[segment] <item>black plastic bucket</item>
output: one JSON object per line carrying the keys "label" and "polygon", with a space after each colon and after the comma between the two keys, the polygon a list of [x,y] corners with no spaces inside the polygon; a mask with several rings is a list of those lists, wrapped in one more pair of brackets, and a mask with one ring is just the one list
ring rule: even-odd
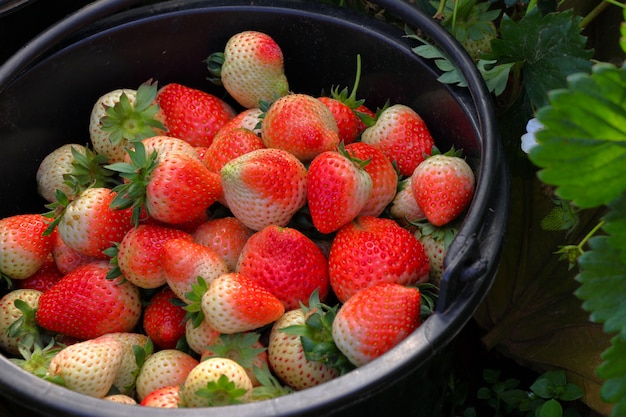
{"label": "black plastic bucket", "polygon": [[222,49],[227,39],[236,32],[250,29],[268,32],[284,51],[286,71],[293,91],[317,94],[335,85],[352,86],[356,55],[360,53],[364,70],[358,97],[366,98],[369,107],[382,106],[386,100],[411,106],[425,119],[438,143],[462,148],[476,170],[477,188],[470,209],[446,257],[446,267],[436,311],[422,326],[390,352],[371,363],[333,381],[283,397],[258,403],[208,409],[157,409],[123,405],[83,396],[25,373],[0,355],[0,395],[30,411],[23,415],[113,417],[281,416],[386,415],[437,416],[440,411],[450,364],[445,358],[446,350],[479,305],[494,279],[503,241],[509,201],[509,183],[507,169],[496,128],[489,95],[472,62],[452,37],[429,17],[403,1],[379,0],[375,2],[437,43],[460,69],[467,80],[468,88],[450,87],[439,82],[436,67],[411,52],[416,43],[404,37],[401,29],[366,15],[314,1],[177,1],[130,8],[134,1],[102,0],[89,5],[50,28],[19,51],[0,68],[0,216],[43,211],[43,202],[36,193],[35,171],[43,158],[56,147],[69,142],[87,143],[89,114],[93,102],[106,91],[122,87],[135,88],[151,77],[162,85],[175,81],[220,95],[224,92],[210,84],[202,61],[211,53]]}

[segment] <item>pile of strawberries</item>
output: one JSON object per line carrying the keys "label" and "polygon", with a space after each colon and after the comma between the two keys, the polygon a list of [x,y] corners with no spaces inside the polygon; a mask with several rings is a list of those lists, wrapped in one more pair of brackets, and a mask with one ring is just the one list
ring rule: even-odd
{"label": "pile of strawberries", "polygon": [[202,407],[264,400],[320,384],[370,362],[394,347],[421,324],[432,305],[424,295],[436,293],[446,248],[474,193],[474,175],[457,149],[440,154],[425,123],[415,111],[400,103],[373,110],[356,98],[361,60],[352,92],[333,87],[329,96],[319,97],[290,91],[279,46],[269,35],[248,30],[233,36],[222,51],[207,58],[208,69],[241,109],[203,91],[173,83],[159,88],[150,80],[136,89],[113,90],[95,102],[90,123],[91,146],[68,143],[44,158],[36,175],[39,194],[49,202],[46,213],[13,215],[0,220],[0,272],[10,289],[0,301],[0,348],[26,370],[77,392],[109,400],[155,407]]}

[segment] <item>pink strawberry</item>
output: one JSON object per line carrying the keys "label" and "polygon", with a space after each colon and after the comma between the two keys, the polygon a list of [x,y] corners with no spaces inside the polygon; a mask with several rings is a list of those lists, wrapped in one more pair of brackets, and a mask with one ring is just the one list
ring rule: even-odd
{"label": "pink strawberry", "polygon": [[55,236],[52,248],[52,255],[57,267],[61,273],[66,274],[78,266],[91,262],[100,258],[83,254],[70,247],[66,244],[58,233],[54,233]]}
{"label": "pink strawberry", "polygon": [[128,281],[141,288],[158,288],[166,283],[166,275],[161,265],[160,259],[163,246],[168,240],[177,239],[192,240],[191,234],[169,227],[145,224],[132,229],[124,236],[117,248],[117,262],[121,273]]}
{"label": "pink strawberry", "polygon": [[218,218],[208,220],[192,231],[192,237],[195,242],[208,247],[212,249],[220,255],[231,272],[235,270],[239,256],[245,244],[255,231],[244,225],[238,218],[229,215],[228,217]]}
{"label": "pink strawberry", "polygon": [[215,357],[204,360],[191,370],[182,387],[182,393],[186,406],[192,408],[214,406],[220,406],[243,403],[249,401],[253,387],[251,381],[243,367],[231,359]]}
{"label": "pink strawberry", "polygon": [[146,396],[144,398],[140,403],[141,406],[160,408],[178,408],[182,404],[180,396],[180,392],[181,388],[180,385],[172,385],[159,388],[153,391]]}
{"label": "pink strawberry", "polygon": [[327,234],[335,231],[345,224],[353,220],[366,206],[372,193],[372,179],[364,168],[367,162],[351,157],[344,149],[338,151],[327,151],[317,156],[309,165],[307,187],[307,201],[313,224],[319,232]]}
{"label": "pink strawberry", "polygon": [[175,305],[176,296],[172,290],[166,286],[153,295],[147,305],[144,309],[142,322],[144,331],[157,347],[161,349],[172,349],[176,347],[178,342],[185,334],[185,323],[186,311],[179,305]]}
{"label": "pink strawberry", "polygon": [[390,206],[389,211],[390,215],[401,225],[406,225],[413,222],[425,219],[425,215],[417,203],[413,194],[413,190],[411,184],[411,177],[403,178],[398,185],[398,189]]}
{"label": "pink strawberry", "polygon": [[361,141],[377,147],[396,165],[399,173],[404,176],[410,176],[420,162],[424,160],[426,155],[430,155],[434,145],[434,141],[423,119],[410,107],[401,104],[397,104],[386,108],[380,113],[373,126],[368,127],[362,134]]}
{"label": "pink strawberry", "polygon": [[357,293],[343,304],[333,321],[332,334],[337,346],[347,357],[351,362],[357,366],[365,365],[388,351],[402,341],[420,325],[420,293],[418,289],[392,283],[379,283]]}
{"label": "pink strawberry", "polygon": [[235,113],[231,106],[220,98],[206,92],[176,83],[170,83],[161,88],[157,93],[156,100],[160,107],[163,120],[168,135],[184,140],[195,146],[209,146],[215,134],[226,122],[234,117]]}
{"label": "pink strawberry", "polygon": [[219,173],[224,165],[237,157],[245,154],[254,150],[266,148],[259,136],[252,131],[244,128],[238,128],[236,129],[220,130],[216,135],[211,145],[204,156],[203,160],[208,169],[212,172]]}
{"label": "pink strawberry", "polygon": [[188,354],[176,349],[164,349],[156,352],[148,356],[142,366],[137,377],[136,384],[136,391],[138,399],[141,401],[148,395],[158,389],[168,386],[179,385],[183,383],[192,369],[198,364],[198,360]]}
{"label": "pink strawberry", "polygon": [[132,228],[132,212],[128,209],[119,209],[110,207],[118,193],[107,188],[89,188],[81,193],[78,197],[67,205],[62,213],[57,226],[58,233],[67,246],[84,255],[102,259],[109,259],[104,251],[121,240],[128,230]]}
{"label": "pink strawberry", "polygon": [[273,326],[269,337],[268,350],[268,359],[271,368],[278,378],[295,390],[301,390],[318,385],[333,379],[340,375],[339,371],[321,362],[307,359],[302,344],[300,336],[287,333],[282,330],[291,326],[304,324],[307,318],[305,313],[301,308],[296,308],[285,313]]}
{"label": "pink strawberry", "polygon": [[325,299],[329,291],[328,265],[326,257],[318,246],[309,238],[301,232],[294,228],[271,225],[252,235],[244,247],[239,259],[237,271],[266,288],[284,304],[286,310],[297,308],[303,303],[307,303],[313,291],[318,290],[320,299]]}
{"label": "pink strawberry", "polygon": [[276,149],[260,149],[248,153],[232,160],[222,168],[221,175],[224,197],[229,208],[236,217],[249,228],[259,230],[271,224],[286,226],[293,216],[306,202],[307,172],[304,164],[287,151]]}
{"label": "pink strawberry", "polygon": [[246,109],[240,112],[233,118],[220,128],[220,132],[224,133],[230,130],[242,128],[252,131],[260,137],[260,127],[264,111],[257,107]]}
{"label": "pink strawberry", "polygon": [[208,284],[219,276],[228,273],[228,267],[220,255],[212,249],[208,247],[187,239],[172,239],[165,242],[161,251],[160,260],[161,267],[165,275],[166,282],[175,295],[187,304],[191,303],[186,296],[188,292],[192,291],[192,287],[197,281],[200,278],[204,279]]}
{"label": "pink strawberry", "polygon": [[82,340],[92,339],[108,333],[119,332],[128,332],[138,323],[141,312],[141,303],[138,288],[129,282],[124,282],[120,279],[107,279],[110,267],[107,261],[97,261],[78,267],[68,274],[40,297],[36,317],[38,324],[48,330]]}
{"label": "pink strawberry", "polygon": [[103,336],[71,345],[60,351],[51,361],[48,374],[49,378],[61,378],[65,387],[73,391],[94,397],[101,398],[105,397],[111,388],[116,375],[122,362],[123,354],[123,348],[120,342],[113,338]]}
{"label": "pink strawberry", "polygon": [[274,101],[266,112],[261,128],[261,137],[266,147],[282,149],[292,153],[295,157],[304,162],[308,162],[322,152],[334,150],[340,143],[336,122],[331,111],[320,101],[314,97],[304,94],[290,94]]}
{"label": "pink strawberry", "polygon": [[413,234],[390,219],[367,216],[362,216],[347,224],[338,231],[332,244],[329,259],[329,269],[331,286],[340,302],[345,302],[361,290],[380,282],[391,282],[406,285],[424,282],[428,279],[429,267],[428,259],[421,244]]}
{"label": "pink strawberry", "polygon": [[5,275],[14,279],[25,279],[36,273],[46,262],[50,253],[55,237],[54,235],[43,235],[51,222],[40,214],[20,214],[0,219],[0,276]]}
{"label": "pink strawberry", "polygon": [[273,38],[265,33],[254,31],[244,31],[234,35],[228,40],[223,53],[215,53],[206,60],[211,73],[218,76],[227,92],[244,108],[251,108],[258,107],[261,101],[272,101],[287,94],[289,90],[288,82],[284,72],[284,62],[282,50]]}
{"label": "pink strawberry", "polygon": [[201,308],[207,322],[215,329],[221,333],[228,334],[250,331],[275,322],[284,312],[284,307],[281,301],[269,291],[255,281],[239,273],[228,273],[213,280],[201,300]]}
{"label": "pink strawberry", "polygon": [[377,148],[362,142],[356,142],[346,146],[345,150],[353,157],[363,161],[370,161],[364,166],[365,171],[369,174],[372,180],[372,192],[367,203],[359,213],[359,215],[380,216],[388,205],[395,197],[398,185],[398,175],[393,165],[385,155]]}
{"label": "pink strawberry", "polygon": [[424,213],[427,220],[435,226],[442,226],[457,218],[468,206],[474,194],[475,178],[472,170],[465,160],[459,157],[460,152],[452,150],[444,154],[437,154],[428,158],[418,166],[412,176],[412,188],[417,203]]}

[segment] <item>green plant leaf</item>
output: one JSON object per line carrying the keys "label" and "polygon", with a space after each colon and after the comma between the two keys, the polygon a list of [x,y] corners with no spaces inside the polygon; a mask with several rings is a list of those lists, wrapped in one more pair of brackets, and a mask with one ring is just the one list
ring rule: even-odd
{"label": "green plant leaf", "polygon": [[539,417],[562,417],[563,411],[561,404],[556,400],[552,399],[545,402],[540,408],[538,414]]}
{"label": "green plant leaf", "polygon": [[626,188],[626,94],[626,72],[608,64],[596,64],[593,69],[593,74],[577,74],[569,78],[569,88],[550,93],[550,106],[542,109],[536,115],[545,128],[535,133],[539,144],[530,153],[531,160],[542,169],[538,175],[543,182],[557,186],[557,194],[566,200],[570,200],[577,206],[583,208],[595,207],[608,204],[622,193]]}
{"label": "green plant leaf", "polygon": [[486,59],[496,59],[500,64],[507,63],[522,63],[523,67],[524,88],[534,107],[538,108],[547,104],[547,93],[551,90],[565,86],[566,78],[569,74],[589,71],[591,67],[590,59],[592,55],[592,51],[585,49],[586,38],[581,35],[581,29],[577,26],[581,18],[573,15],[571,10],[555,13],[549,13],[542,17],[539,8],[535,8],[517,22],[504,14],[500,27],[502,38],[492,40],[492,53],[488,55]]}

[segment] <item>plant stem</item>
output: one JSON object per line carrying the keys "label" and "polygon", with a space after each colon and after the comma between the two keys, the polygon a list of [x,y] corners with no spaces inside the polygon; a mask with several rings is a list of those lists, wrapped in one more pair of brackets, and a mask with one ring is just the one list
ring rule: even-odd
{"label": "plant stem", "polygon": [[598,4],[595,8],[584,17],[579,24],[579,28],[585,28],[599,15],[610,5],[614,5],[625,9],[626,5],[615,0],[604,0]]}

